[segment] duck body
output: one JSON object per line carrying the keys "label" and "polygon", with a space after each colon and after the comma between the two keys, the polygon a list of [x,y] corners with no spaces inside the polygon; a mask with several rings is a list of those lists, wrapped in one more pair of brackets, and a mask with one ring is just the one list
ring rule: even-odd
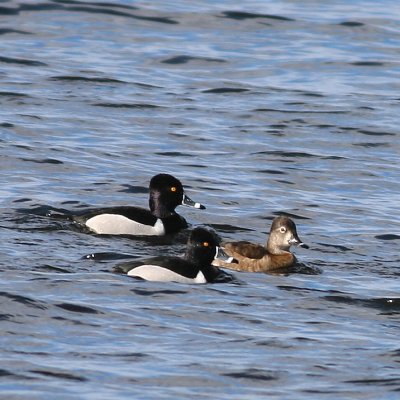
{"label": "duck body", "polygon": [[153,281],[167,282],[171,281],[183,283],[206,283],[215,279],[219,274],[219,269],[212,265],[205,267],[206,275],[204,273],[201,269],[189,261],[178,257],[164,256],[159,257],[155,257],[135,262],[130,262],[119,266],[114,270],[117,272],[125,272],[127,275],[144,279],[144,280]]}
{"label": "duck body", "polygon": [[243,241],[241,242],[233,242],[224,244],[227,253],[238,261],[238,264],[233,265],[228,268],[251,272],[265,272],[274,271],[291,267],[296,261],[296,257],[290,252],[285,252],[281,254],[272,254],[263,246]]}
{"label": "duck body", "polygon": [[204,209],[204,206],[191,200],[185,193],[182,185],[180,181],[174,177],[168,174],[158,174],[151,179],[149,187],[149,209],[132,206],[110,207],[92,209],[86,210],[76,215],[71,216],[73,221],[87,228],[91,231],[98,234],[123,235],[129,235],[162,236],[167,234],[174,233],[188,226],[186,220],[175,211],[176,207],[181,204],[200,209]]}
{"label": "duck body", "polygon": [[114,272],[124,273],[130,276],[145,279],[143,280],[166,282],[172,281],[176,282],[197,284],[211,282],[218,280],[221,281],[221,276],[230,276],[222,271],[217,267],[211,264],[213,259],[217,257],[223,261],[228,263],[233,260],[218,247],[215,235],[206,229],[202,228],[195,228],[190,234],[185,255],[183,258],[171,256],[160,256],[139,260],[122,263],[114,267]]}
{"label": "duck body", "polygon": [[177,232],[188,227],[187,220],[175,212],[163,218],[158,218],[149,210],[140,207],[124,206],[118,207],[109,207],[90,210],[86,210],[82,215],[77,215],[73,217],[74,221],[87,227],[91,231],[98,234],[123,235],[141,235],[150,236],[148,235],[161,236]]}
{"label": "duck body", "polygon": [[222,243],[227,254],[236,259],[238,263],[225,264],[219,260],[215,260],[214,265],[240,271],[257,272],[278,272],[292,267],[297,261],[295,255],[290,252],[290,247],[293,245],[301,246],[307,248],[309,247],[303,243],[298,236],[296,227],[293,221],[287,217],[280,216],[275,218],[272,223],[269,238],[265,246],[244,241]]}

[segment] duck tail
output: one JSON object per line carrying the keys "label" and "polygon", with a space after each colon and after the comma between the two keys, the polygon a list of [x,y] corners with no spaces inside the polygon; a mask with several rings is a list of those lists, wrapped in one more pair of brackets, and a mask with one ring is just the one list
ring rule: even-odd
{"label": "duck tail", "polygon": [[62,220],[73,221],[73,214],[68,210],[60,208],[51,208],[46,212],[46,216],[53,219]]}

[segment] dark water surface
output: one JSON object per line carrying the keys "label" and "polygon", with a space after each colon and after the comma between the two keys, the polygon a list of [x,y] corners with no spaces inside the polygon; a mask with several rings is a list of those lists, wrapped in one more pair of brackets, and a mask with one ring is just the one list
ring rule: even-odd
{"label": "dark water surface", "polygon": [[[399,195],[400,9],[398,1],[256,1],[88,2],[70,0],[14,1],[0,1],[0,192],[1,196],[0,251],[1,346],[0,397],[10,399],[181,399],[397,399],[400,395]],[[191,198],[208,206],[204,211],[179,208],[190,224],[213,226],[224,239],[244,239],[264,243],[272,217],[283,212],[295,219],[301,239],[311,247],[294,251],[305,267],[291,275],[236,273],[242,284],[187,285],[144,282],[109,273],[120,257],[182,253],[187,231],[175,238],[139,240],[123,237],[102,237],[82,233],[68,223],[44,216],[51,207],[77,210],[86,206],[147,205],[147,186],[152,174],[170,172],[182,180]],[[84,258],[95,252],[95,259]]]}

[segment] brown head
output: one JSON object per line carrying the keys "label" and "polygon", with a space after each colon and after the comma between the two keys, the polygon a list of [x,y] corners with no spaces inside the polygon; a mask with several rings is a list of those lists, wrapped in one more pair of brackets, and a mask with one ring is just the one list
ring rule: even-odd
{"label": "brown head", "polygon": [[267,250],[272,254],[281,254],[289,251],[291,246],[294,245],[303,247],[308,248],[308,246],[301,241],[297,233],[296,225],[290,218],[283,216],[279,216],[273,219],[270,231],[269,237],[267,243]]}

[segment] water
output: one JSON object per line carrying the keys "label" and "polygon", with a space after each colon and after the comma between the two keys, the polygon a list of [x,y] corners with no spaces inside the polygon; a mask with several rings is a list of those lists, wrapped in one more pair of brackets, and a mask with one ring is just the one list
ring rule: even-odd
{"label": "water", "polygon": [[[400,7],[396,1],[250,1],[240,2],[177,1],[167,2],[2,1],[0,5],[0,99],[1,159],[0,288],[2,325],[0,391],[2,398],[59,399],[161,398],[222,399],[354,399],[397,398],[400,390],[399,298],[399,132],[398,128],[399,84]],[[213,226],[223,238],[265,242],[272,217],[283,212],[294,217],[300,237],[311,249],[294,249],[306,269],[289,275],[236,273],[242,284],[187,285],[144,282],[109,273],[121,257],[182,253],[187,231],[174,238],[141,241],[84,234],[66,222],[45,218],[45,211],[55,206],[75,210],[87,206],[146,205],[149,178],[160,171],[180,177],[190,197],[208,207],[203,211],[180,207],[180,212],[193,225]],[[84,256],[94,253],[99,256],[93,260]]]}

